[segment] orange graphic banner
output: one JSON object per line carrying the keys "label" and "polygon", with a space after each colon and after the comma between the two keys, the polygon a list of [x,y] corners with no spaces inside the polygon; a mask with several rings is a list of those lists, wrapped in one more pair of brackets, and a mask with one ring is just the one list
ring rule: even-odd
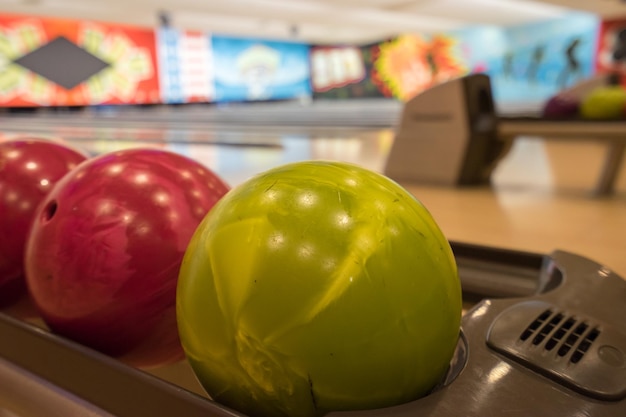
{"label": "orange graphic banner", "polygon": [[97,22],[8,15],[1,15],[0,20],[0,106],[9,107],[42,106],[73,106],[115,104],[138,104],[159,102],[159,89],[154,30],[150,29]]}

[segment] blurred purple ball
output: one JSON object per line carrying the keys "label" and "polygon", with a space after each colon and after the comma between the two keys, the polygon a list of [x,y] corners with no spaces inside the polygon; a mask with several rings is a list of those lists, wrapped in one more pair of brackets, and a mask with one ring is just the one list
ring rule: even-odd
{"label": "blurred purple ball", "polygon": [[552,97],[545,103],[542,114],[542,118],[552,119],[575,118],[579,116],[580,104],[580,100],[574,97],[557,95]]}

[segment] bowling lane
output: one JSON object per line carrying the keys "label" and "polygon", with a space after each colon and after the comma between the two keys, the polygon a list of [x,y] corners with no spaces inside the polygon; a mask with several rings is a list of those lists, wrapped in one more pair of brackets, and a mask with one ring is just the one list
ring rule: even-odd
{"label": "bowling lane", "polygon": [[[142,145],[162,147],[191,157],[212,168],[231,185],[236,185],[252,175],[280,164],[307,159],[327,159],[358,163],[376,171],[382,171],[394,138],[394,129],[400,108],[396,102],[374,100],[348,104],[318,103],[312,105],[285,103],[217,107],[197,106],[149,109],[112,109],[75,113],[43,113],[32,116],[0,116],[1,131],[6,135],[30,133],[62,137],[93,154]],[[626,175],[621,171],[614,196],[604,198],[591,198],[589,194],[606,151],[600,144],[576,142],[543,141],[536,138],[519,138],[493,174],[493,187],[453,189],[420,184],[403,184],[430,209],[449,239],[465,242],[533,252],[548,253],[556,249],[569,250],[604,264],[626,277],[626,261],[621,252],[626,245],[626,195]]]}
{"label": "bowling lane", "polygon": [[[315,106],[290,110],[291,106],[279,103],[273,106],[259,107],[253,104],[254,112],[247,106],[233,106],[222,108],[159,108],[155,110],[135,109],[72,113],[43,113],[34,115],[0,116],[1,133],[6,137],[28,134],[64,139],[93,155],[136,146],[153,146],[174,151],[200,161],[220,174],[229,184],[234,185],[259,172],[279,164],[307,159],[337,159],[361,164],[376,171],[382,171],[385,158],[393,139],[394,108],[383,104],[378,116],[371,116],[377,111],[369,104],[356,106],[340,111],[332,106],[323,112]],[[369,124],[361,125],[358,120],[369,120]],[[339,124],[338,116],[345,120]]]}

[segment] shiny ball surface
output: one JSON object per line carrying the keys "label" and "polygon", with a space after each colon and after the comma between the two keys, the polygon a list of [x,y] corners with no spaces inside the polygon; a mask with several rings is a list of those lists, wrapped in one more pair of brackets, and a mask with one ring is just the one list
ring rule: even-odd
{"label": "shiny ball surface", "polygon": [[398,184],[381,175],[354,165],[336,162],[311,161],[284,165],[260,174],[232,189],[211,211],[197,229],[186,252],[178,281],[177,310],[181,341],[191,365],[207,393],[216,400],[251,416],[320,416],[330,411],[380,408],[412,400],[424,395],[445,375],[459,336],[462,303],[460,282],[451,248],[432,216],[423,205]]}
{"label": "shiny ball surface", "polygon": [[24,136],[0,141],[0,306],[12,304],[25,294],[24,271],[24,251],[29,230],[38,205],[62,177],[87,158],[86,154],[62,141],[35,137]]}
{"label": "shiny ball surface", "polygon": [[188,243],[195,229],[206,214],[228,190],[228,186],[213,172],[196,161],[172,152],[148,148],[134,148],[100,155],[82,164],[58,182],[41,205],[28,240],[26,254],[26,279],[30,293],[43,319],[52,331],[133,365],[147,368],[180,360],[184,356],[178,337],[175,313],[175,294],[179,268]]}
{"label": "shiny ball surface", "polygon": [[584,97],[581,102],[580,109],[581,118],[595,120],[602,120],[619,119],[623,117],[626,104],[626,89],[619,85],[609,85],[607,86],[597,87]]}

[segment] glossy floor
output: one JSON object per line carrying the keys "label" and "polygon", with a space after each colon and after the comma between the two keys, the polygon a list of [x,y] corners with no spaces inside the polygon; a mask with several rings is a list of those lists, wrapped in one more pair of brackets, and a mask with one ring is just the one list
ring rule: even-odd
{"label": "glossy floor", "polygon": [[[247,107],[226,112],[198,107],[184,109],[86,114],[54,114],[35,117],[3,117],[0,126],[5,135],[28,133],[61,137],[94,154],[135,146],[157,146],[175,151],[200,161],[217,172],[232,186],[259,172],[284,163],[308,159],[326,159],[352,162],[382,172],[394,138],[394,123],[399,109],[396,103],[361,104],[355,107],[318,106],[306,109],[283,106]],[[600,173],[606,148],[604,144],[584,141],[546,141],[536,138],[519,138],[494,171],[491,187],[450,188],[425,184],[402,184],[426,205],[450,240],[536,252],[547,253],[557,249],[574,252],[602,263],[626,278],[626,177],[623,166],[616,184],[616,192],[610,197],[595,198],[592,194]]]}

